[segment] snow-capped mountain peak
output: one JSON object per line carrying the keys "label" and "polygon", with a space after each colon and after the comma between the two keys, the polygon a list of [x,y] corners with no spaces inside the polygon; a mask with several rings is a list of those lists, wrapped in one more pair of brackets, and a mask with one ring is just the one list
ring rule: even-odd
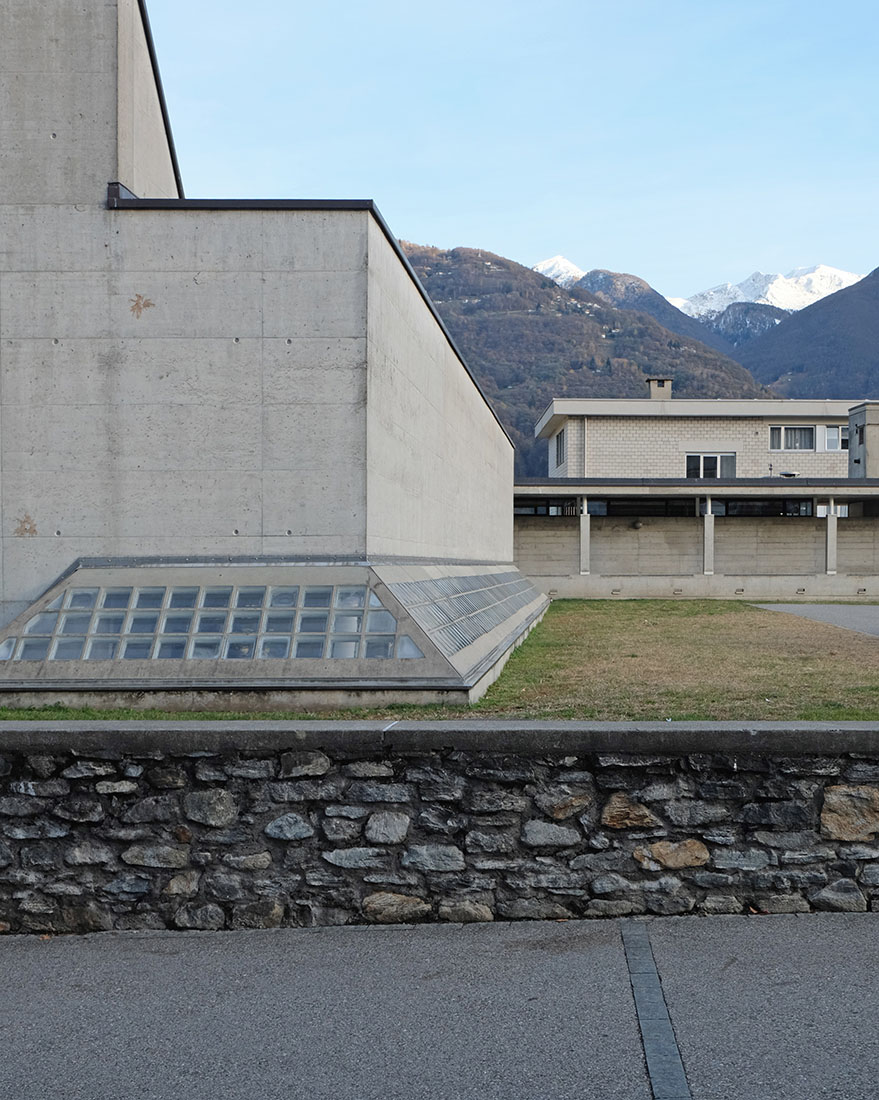
{"label": "snow-capped mountain peak", "polygon": [[552,280],[567,289],[574,285],[586,273],[563,256],[557,255],[535,265],[532,270]]}
{"label": "snow-capped mountain peak", "polygon": [[668,299],[671,303],[688,315],[703,320],[716,316],[734,302],[750,302],[774,306],[789,311],[796,311],[859,281],[863,276],[821,264],[808,267],[797,268],[784,275],[779,274],[771,275],[757,271],[738,284],[723,283],[686,299]]}

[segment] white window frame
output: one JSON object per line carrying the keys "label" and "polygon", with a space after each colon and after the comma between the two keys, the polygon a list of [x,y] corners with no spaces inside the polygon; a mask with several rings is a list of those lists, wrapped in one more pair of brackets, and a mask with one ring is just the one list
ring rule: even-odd
{"label": "white window frame", "polygon": [[[801,453],[812,452],[816,451],[817,433],[815,425],[780,424],[782,425],[770,425],[770,436],[769,451],[779,453],[784,452]],[[786,445],[788,440],[787,432],[792,431],[810,430],[812,434],[812,447],[791,447]],[[774,432],[779,432],[781,446],[773,446],[772,439]]]}
{"label": "white window frame", "polygon": [[[700,461],[700,472],[698,476],[698,480],[705,480],[706,476],[704,473],[704,462],[705,458],[715,458],[717,461],[717,473],[714,478],[708,476],[707,480],[714,480],[727,479],[721,472],[722,459],[727,459],[732,458],[734,465],[736,458],[736,452],[687,452],[686,456],[686,460],[698,457]],[[730,475],[734,478],[736,474]]]}
{"label": "white window frame", "polygon": [[842,451],[847,451],[849,448],[849,427],[847,423],[840,425],[827,425],[824,430],[824,449],[828,452],[836,453]]}
{"label": "white window frame", "polygon": [[562,427],[555,436],[555,465],[558,469],[566,463],[566,432],[565,427]]}

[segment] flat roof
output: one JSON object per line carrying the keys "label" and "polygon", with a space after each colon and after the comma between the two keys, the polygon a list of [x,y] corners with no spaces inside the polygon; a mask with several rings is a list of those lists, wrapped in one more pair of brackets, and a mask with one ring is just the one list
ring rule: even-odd
{"label": "flat roof", "polygon": [[113,210],[165,210],[171,212],[200,211],[361,211],[369,213],[375,220],[434,319],[446,341],[511,446],[515,451],[515,444],[486,393],[468,365],[464,356],[397,239],[393,234],[374,201],[370,199],[194,199],[142,198],[135,195],[117,180],[108,184],[107,208]]}
{"label": "flat roof", "polygon": [[584,417],[723,418],[756,418],[770,420],[783,418],[787,420],[806,419],[847,419],[849,410],[856,405],[864,403],[863,399],[847,400],[818,399],[681,399],[659,400],[648,398],[589,399],[585,398],[558,398],[552,400],[536,424],[534,432],[536,438],[548,438],[556,432],[567,417]]}
{"label": "flat roof", "polygon": [[879,479],[819,478],[796,478],[767,477],[734,479],[589,478],[541,478],[523,479],[514,485],[514,496],[546,497],[579,496],[589,497],[660,496],[793,497],[832,497],[838,500],[854,500],[879,496]]}

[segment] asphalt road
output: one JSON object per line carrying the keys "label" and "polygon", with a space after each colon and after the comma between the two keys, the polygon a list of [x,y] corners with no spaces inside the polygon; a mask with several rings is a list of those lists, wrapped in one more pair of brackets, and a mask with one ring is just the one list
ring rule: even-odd
{"label": "asphalt road", "polygon": [[[312,1100],[534,1100],[545,1097],[585,1100],[649,1100],[653,1096],[701,1100],[863,1099],[879,1095],[879,913],[445,926],[332,928],[223,933],[109,933],[80,937],[0,937],[0,1098],[12,1100],[168,1100],[272,1100],[303,1097]],[[652,1092],[642,1032],[647,1036],[656,1093]],[[633,980],[639,992],[640,1027],[633,997]]]}
{"label": "asphalt road", "polygon": [[875,636],[879,636],[879,605],[865,604],[818,604],[798,603],[788,604],[775,603],[754,605],[767,610],[777,611]]}

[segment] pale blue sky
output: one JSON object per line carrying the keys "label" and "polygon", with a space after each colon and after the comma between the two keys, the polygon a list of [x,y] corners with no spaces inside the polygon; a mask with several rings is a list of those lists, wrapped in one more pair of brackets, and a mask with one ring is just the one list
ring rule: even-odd
{"label": "pale blue sky", "polygon": [[266,0],[147,0],[187,196],[196,197],[280,198],[325,197],[374,198],[396,235],[425,245],[481,247],[529,265],[560,252],[584,269],[596,267],[638,274],[667,295],[686,296],[726,280],[738,282],[756,269],[774,273],[819,262],[864,274],[879,265],[879,7],[874,0],[829,4],[824,0],[543,0],[445,0],[440,6],[385,0],[312,4]]}

